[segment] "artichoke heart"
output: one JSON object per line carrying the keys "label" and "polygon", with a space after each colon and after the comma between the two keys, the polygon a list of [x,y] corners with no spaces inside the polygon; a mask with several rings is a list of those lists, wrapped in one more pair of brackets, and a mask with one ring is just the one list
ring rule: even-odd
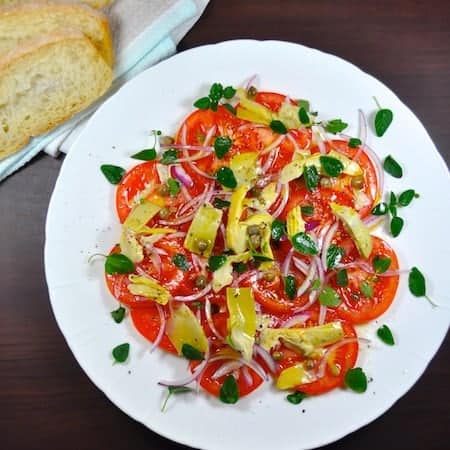
{"label": "artichoke heart", "polygon": [[281,171],[279,179],[280,183],[285,184],[293,180],[298,178],[303,175],[303,172],[307,159],[301,156],[295,159],[291,162],[285,165]]}
{"label": "artichoke heart", "polygon": [[245,226],[240,223],[240,219],[244,209],[244,200],[249,188],[249,184],[243,184],[236,189],[232,194],[230,201],[230,206],[228,214],[228,220],[226,230],[226,239],[227,247],[232,250],[237,254],[245,252],[247,246],[246,239]]}
{"label": "artichoke heart", "polygon": [[243,184],[247,184],[249,185],[253,184],[256,179],[257,175],[256,171],[257,167],[256,163],[258,158],[258,152],[247,152],[238,154],[232,157],[230,163],[230,167],[234,174],[237,181],[238,186]]}
{"label": "artichoke heart", "polygon": [[272,120],[272,111],[260,104],[248,98],[246,92],[242,89],[237,89],[237,95],[239,98],[239,103],[236,109],[236,116],[241,119],[249,121],[266,125],[269,125]]}
{"label": "artichoke heart", "polygon": [[144,200],[135,206],[131,211],[122,226],[134,232],[139,233],[146,225],[161,209],[160,207],[154,204]]}
{"label": "artichoke heart", "polygon": [[275,201],[277,199],[278,195],[276,188],[276,183],[272,182],[265,186],[258,197],[246,198],[244,202],[244,206],[250,207],[257,210],[262,211],[267,211]]}
{"label": "artichoke heart", "polygon": [[295,208],[291,209],[288,213],[286,218],[287,232],[289,238],[291,238],[298,233],[305,231],[305,223],[303,219],[300,206],[296,206]]}
{"label": "artichoke heart", "polygon": [[119,242],[121,253],[128,257],[133,263],[137,263],[141,262],[144,258],[144,254],[142,245],[138,241],[134,232],[124,227],[123,226]]}
{"label": "artichoke heart", "polygon": [[142,276],[133,275],[129,275],[130,284],[128,285],[128,289],[133,295],[137,295],[142,296],[154,301],[159,304],[163,305],[167,304],[171,296],[169,291],[155,281],[149,278]]}
{"label": "artichoke heart", "polygon": [[213,272],[212,283],[212,287],[214,292],[218,292],[224,287],[229,285],[233,282],[233,278],[232,274],[233,268],[232,264],[234,263],[247,262],[250,258],[250,252],[247,252],[236,255],[227,256],[225,263],[218,269]]}

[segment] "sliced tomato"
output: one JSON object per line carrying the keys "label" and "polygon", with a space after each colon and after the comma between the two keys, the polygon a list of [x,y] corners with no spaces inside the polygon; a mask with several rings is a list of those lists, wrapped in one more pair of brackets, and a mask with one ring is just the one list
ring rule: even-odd
{"label": "sliced tomato", "polygon": [[[388,271],[397,271],[399,267],[397,257],[393,249],[383,239],[373,236],[373,250],[368,260],[363,262],[363,267],[359,266],[347,268],[348,282],[348,286],[342,287],[337,285],[336,275],[330,279],[330,285],[334,287],[340,295],[342,302],[336,309],[339,317],[356,324],[367,322],[377,318],[387,310],[394,300],[398,285],[399,279],[398,275],[387,276],[374,274],[373,270],[365,270],[364,264],[371,268],[373,259],[377,256],[391,259],[391,264]],[[361,261],[359,254],[352,241],[348,238],[340,244],[338,244],[346,248],[346,255],[343,260],[343,264]],[[373,292],[372,296],[368,297],[363,294],[364,289],[362,287],[362,283],[366,283]]]}
{"label": "sliced tomato", "polygon": [[[282,105],[287,99],[286,96],[278,93],[261,91],[255,95],[254,100],[267,108],[275,112],[278,112]],[[295,102],[291,100],[290,102],[295,105]]]}
{"label": "sliced tomato", "polygon": [[[316,374],[317,380],[296,386],[293,390],[297,390],[305,393],[309,395],[315,395],[322,394],[342,385],[345,375],[350,368],[354,367],[357,359],[359,347],[357,341],[351,341],[340,346],[337,346],[335,350],[328,354],[326,365],[322,376],[318,372],[323,359],[310,359],[311,368],[311,372]],[[298,363],[305,361],[305,358],[299,353],[282,345],[277,351],[283,356],[278,362],[279,372]],[[340,320],[344,333],[344,339],[355,338],[357,335],[353,325],[343,320]],[[308,327],[317,325],[317,314],[313,313],[312,318],[303,325]],[[337,319],[336,315],[330,311],[327,315],[326,322],[330,322]]]}

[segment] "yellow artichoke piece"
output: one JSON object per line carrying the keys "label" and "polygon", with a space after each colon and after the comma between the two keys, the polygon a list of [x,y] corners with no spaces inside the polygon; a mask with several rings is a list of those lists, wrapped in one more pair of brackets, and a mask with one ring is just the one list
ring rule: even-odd
{"label": "yellow artichoke piece", "polygon": [[281,106],[279,110],[276,115],[277,119],[283,122],[284,125],[289,129],[295,129],[303,127],[299,119],[299,107],[290,103],[284,102]]}
{"label": "yellow artichoke piece", "polygon": [[256,123],[260,123],[265,125],[269,125],[272,120],[272,114],[271,110],[256,102],[252,100],[248,99],[246,92],[242,89],[237,89],[237,95],[239,98],[239,104],[236,109],[236,116],[241,119],[247,120]]}
{"label": "yellow artichoke piece", "polygon": [[138,241],[136,237],[134,232],[124,227],[123,226],[119,242],[121,253],[128,257],[132,262],[137,263],[141,262],[144,258],[143,248]]}
{"label": "yellow artichoke piece", "polygon": [[249,188],[249,184],[243,184],[236,189],[232,194],[230,201],[230,205],[228,215],[228,220],[226,230],[226,239],[227,247],[232,250],[237,254],[244,253],[247,247],[245,228],[240,222],[240,219],[244,209],[244,200]]}
{"label": "yellow artichoke piece", "polygon": [[284,184],[285,184],[293,180],[298,178],[303,175],[303,172],[307,158],[300,157],[284,166],[280,173],[279,181]]}
{"label": "yellow artichoke piece", "polygon": [[162,208],[145,200],[135,206],[131,211],[122,226],[134,232],[139,233],[146,225]]}
{"label": "yellow artichoke piece", "polygon": [[300,206],[296,206],[296,207],[290,210],[287,215],[286,219],[287,233],[289,238],[292,238],[296,234],[305,231],[305,223],[303,219]]}
{"label": "yellow artichoke piece", "polygon": [[130,284],[128,285],[128,289],[133,295],[137,295],[142,296],[154,301],[159,304],[163,305],[167,304],[171,296],[169,291],[159,284],[153,280],[146,277],[134,275],[129,275]]}
{"label": "yellow artichoke piece", "polygon": [[237,181],[238,186],[245,184],[250,185],[254,183],[256,179],[257,175],[256,171],[257,167],[256,164],[258,157],[258,152],[247,152],[245,153],[238,154],[232,157],[230,163],[230,167],[234,174]]}
{"label": "yellow artichoke piece", "polygon": [[212,283],[212,287],[213,291],[217,293],[224,287],[229,285],[233,282],[233,278],[232,273],[233,269],[232,265],[233,263],[246,262],[250,259],[250,252],[246,252],[236,255],[232,255],[227,257],[225,262],[220,268],[213,272]]}
{"label": "yellow artichoke piece", "polygon": [[258,197],[246,198],[244,201],[244,206],[250,207],[257,210],[262,211],[267,211],[275,201],[278,196],[276,189],[276,183],[273,182],[268,184],[261,192],[261,193]]}
{"label": "yellow artichoke piece", "polygon": [[309,372],[307,370],[304,363],[299,363],[294,365],[283,370],[278,377],[276,383],[276,387],[281,390],[291,389],[302,384],[309,383],[314,381],[314,376]]}

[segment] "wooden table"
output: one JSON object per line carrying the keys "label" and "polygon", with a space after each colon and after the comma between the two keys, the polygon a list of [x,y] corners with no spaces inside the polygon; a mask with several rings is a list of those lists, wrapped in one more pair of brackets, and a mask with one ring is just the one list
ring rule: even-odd
{"label": "wooden table", "polygon": [[[183,447],[160,437],[132,420],[111,404],[80,369],[57,327],[50,308],[43,267],[44,223],[50,195],[63,160],[40,156],[0,185],[0,306],[0,449],[17,449],[174,449]],[[236,38],[275,39],[293,41],[341,56],[384,82],[415,112],[428,130],[436,145],[449,164],[450,157],[450,9],[448,1],[399,0],[395,1],[263,0],[212,0],[203,17],[179,45],[180,51],[196,46]],[[444,449],[450,446],[449,402],[450,398],[450,343],[448,338],[416,386],[384,415],[365,428],[327,447],[331,449]]]}

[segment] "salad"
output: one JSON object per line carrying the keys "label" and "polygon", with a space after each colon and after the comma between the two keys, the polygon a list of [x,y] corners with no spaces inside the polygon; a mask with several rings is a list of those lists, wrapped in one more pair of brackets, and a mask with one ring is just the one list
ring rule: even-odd
{"label": "salad", "polygon": [[[105,164],[101,170],[116,187],[116,208],[121,227],[119,240],[105,260],[106,285],[121,306],[111,315],[119,323],[128,312],[137,331],[159,349],[188,359],[190,368],[176,380],[159,381],[171,393],[189,392],[194,382],[225,403],[234,403],[270,379],[277,388],[289,392],[288,400],[298,404],[305,395],[317,395],[344,386],[363,393],[368,385],[363,368],[355,367],[360,346],[368,341],[358,336],[355,325],[371,322],[385,312],[394,300],[401,272],[395,251],[389,243],[371,233],[388,216],[393,237],[400,233],[404,223],[396,209],[407,206],[417,194],[410,189],[397,197],[393,192],[384,203],[382,163],[366,144],[366,127],[357,138],[343,134],[348,125],[340,119],[321,121],[306,100],[298,100],[279,93],[261,91],[250,85],[237,89],[214,82],[208,95],[194,102],[196,109],[183,120],[173,138],[154,131],[154,145],[131,156],[141,162],[128,170]],[[380,109],[374,126],[381,137],[392,120],[392,111]],[[411,291],[424,290],[423,275],[414,267],[409,278]],[[397,177],[402,167],[390,156],[384,162],[384,170]],[[115,361],[122,362],[128,357],[128,343],[113,349]],[[385,325],[378,330],[379,337],[388,345],[395,343],[390,329]]]}

